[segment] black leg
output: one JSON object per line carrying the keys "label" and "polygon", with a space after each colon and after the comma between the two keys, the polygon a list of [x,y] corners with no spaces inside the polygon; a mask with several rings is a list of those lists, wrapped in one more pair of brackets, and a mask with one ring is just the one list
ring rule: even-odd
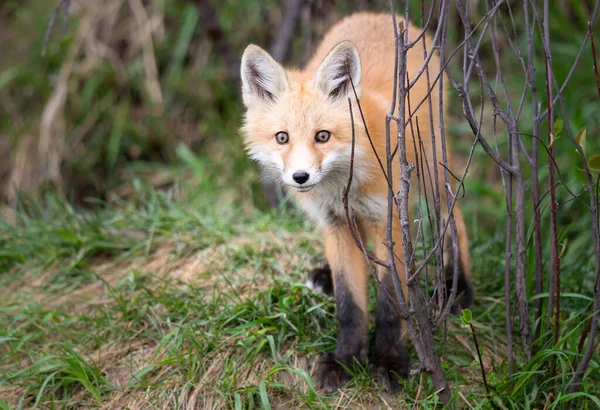
{"label": "black leg", "polygon": [[393,391],[398,391],[401,387],[399,381],[399,377],[407,379],[408,375],[409,362],[406,350],[401,340],[401,329],[402,321],[399,312],[397,299],[392,281],[390,276],[386,275],[383,279],[378,290],[376,312],[376,322],[375,345],[371,358],[372,370],[379,382],[382,383],[385,389]]}
{"label": "black leg", "polygon": [[[459,261],[459,267],[456,300],[451,311],[454,314],[458,314],[463,309],[468,308],[472,305],[473,297],[473,291],[471,285],[466,276],[461,262]],[[446,264],[445,269],[446,284],[445,291],[445,300],[447,301],[451,292],[453,281],[454,269],[454,265],[451,257],[449,263]]]}
{"label": "black leg", "polygon": [[350,376],[343,367],[352,368],[355,360],[361,363],[365,363],[367,352],[367,323],[366,312],[360,308],[341,275],[335,275],[335,291],[339,331],[337,343],[335,350],[324,354],[320,357],[316,365],[316,376],[317,386],[328,392],[334,392],[350,380]]}
{"label": "black leg", "polygon": [[307,280],[306,285],[315,291],[324,293],[330,296],[333,296],[333,288],[332,273],[330,268],[327,263],[323,268],[316,268],[309,272]]}

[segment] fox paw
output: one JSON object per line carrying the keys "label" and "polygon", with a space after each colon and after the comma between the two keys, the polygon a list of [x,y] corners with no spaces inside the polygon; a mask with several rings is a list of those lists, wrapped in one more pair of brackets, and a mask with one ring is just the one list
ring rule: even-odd
{"label": "fox paw", "polygon": [[400,391],[402,387],[399,381],[400,378],[407,379],[409,374],[409,362],[407,353],[403,346],[399,349],[393,349],[387,352],[383,352],[378,355],[374,359],[371,366],[371,370],[378,383],[387,391],[396,392]]}
{"label": "fox paw", "polygon": [[317,388],[323,390],[328,393],[333,393],[350,381],[351,377],[335,357],[333,352],[323,353],[318,360],[316,364],[315,371]]}
{"label": "fox paw", "polygon": [[329,265],[326,265],[322,268],[316,268],[309,272],[307,280],[306,285],[317,292],[321,292],[333,297],[333,288],[332,273]]}

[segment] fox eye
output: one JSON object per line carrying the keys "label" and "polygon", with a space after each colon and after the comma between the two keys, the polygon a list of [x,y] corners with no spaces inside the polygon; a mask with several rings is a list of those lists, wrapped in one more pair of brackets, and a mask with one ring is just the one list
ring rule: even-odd
{"label": "fox eye", "polygon": [[278,144],[282,144],[280,145],[287,144],[289,141],[289,137],[287,133],[282,131],[275,134],[275,138]]}
{"label": "fox eye", "polygon": [[330,132],[325,130],[320,130],[322,131],[317,132],[315,136],[315,139],[317,143],[325,143],[329,141],[331,134]]}

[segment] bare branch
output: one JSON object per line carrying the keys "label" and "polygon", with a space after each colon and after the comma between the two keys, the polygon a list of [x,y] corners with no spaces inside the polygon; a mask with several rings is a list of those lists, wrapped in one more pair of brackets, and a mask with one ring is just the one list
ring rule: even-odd
{"label": "bare branch", "polygon": [[[586,33],[581,46],[573,63],[569,72],[566,77],[564,82],[560,89],[557,93],[557,97],[552,100],[552,105],[556,104],[560,95],[562,95],[574,73],[576,68],[577,67],[587,43],[589,37],[589,33]],[[600,1],[596,0],[588,26],[594,24],[599,10]],[[534,0],[529,0],[532,5],[532,9],[534,13],[534,16],[540,26],[541,26],[539,19],[536,12]],[[545,110],[539,117],[540,122],[546,118],[548,114],[548,110]]]}
{"label": "bare branch", "polygon": [[[403,251],[405,278],[407,285],[412,314],[407,323],[422,366],[430,372],[433,384],[437,390],[442,401],[447,402],[450,398],[448,385],[441,367],[440,359],[434,349],[433,326],[424,298],[416,281],[407,282],[413,268],[409,263],[409,259],[413,253],[408,212],[408,204],[411,172],[414,168],[414,164],[408,164],[406,149],[406,99],[409,86],[405,82],[407,71],[407,45],[408,34],[402,22],[396,28],[395,14],[392,0],[389,5],[393,18],[396,43],[395,85],[398,85],[398,93],[394,92],[392,104],[386,123],[386,151],[388,176],[392,179],[392,167],[390,125],[390,117],[394,112],[394,105],[397,95],[397,130],[398,161],[400,166],[400,191],[396,196],[391,190],[388,194],[388,219],[386,237],[390,262],[394,260],[393,249],[394,244],[392,237],[394,196],[397,200],[397,206],[400,223],[401,242]],[[398,296],[403,298],[403,293],[397,275],[394,262],[392,274]],[[448,13],[448,1],[444,0],[442,7],[442,13]],[[415,325],[418,329],[418,335],[415,331]],[[438,33],[442,32],[438,26]],[[406,12],[408,15],[408,4]]]}
{"label": "bare branch", "polygon": [[[365,247],[359,232],[356,228],[356,223],[349,206],[349,194],[353,178],[355,151],[355,126],[351,100],[349,97],[348,100],[351,120],[352,134],[352,139],[349,174],[347,185],[343,192],[343,196],[342,198],[346,214],[346,222],[352,237],[356,244],[363,252],[367,258],[367,262],[370,260],[378,264],[387,268],[390,268],[389,263],[378,258],[367,251]],[[377,275],[369,263],[370,267],[377,282],[378,282]],[[354,88],[354,85],[351,79],[351,86]]]}
{"label": "bare branch", "polygon": [[592,28],[592,22],[588,20],[588,31],[591,43],[591,47],[593,63],[593,68],[595,76],[596,84],[598,92],[599,100],[600,98],[600,82],[598,72],[596,53],[595,43]]}
{"label": "bare branch", "polygon": [[[483,69],[477,52],[470,39],[467,43],[471,50],[472,63],[476,69],[487,96],[493,106],[495,114],[499,116],[507,126],[513,144],[511,156],[512,160],[511,173],[514,180],[515,206],[515,231],[517,252],[516,257],[516,282],[517,298],[520,321],[520,327],[523,345],[527,358],[531,358],[531,335],[528,302],[526,292],[525,273],[526,261],[525,218],[524,212],[525,206],[525,189],[519,156],[520,147],[518,127],[516,120],[509,109],[508,113],[503,109]],[[471,24],[467,16],[461,0],[456,0],[457,8],[461,20],[470,32]],[[491,35],[492,42],[497,41],[496,37]],[[468,106],[463,99],[463,107]],[[464,98],[468,98],[468,95],[464,94]]]}
{"label": "bare branch", "polygon": [[271,47],[271,55],[278,61],[282,63],[286,61],[291,43],[303,5],[303,0],[287,0],[285,6],[284,14],[278,30],[278,32]]}
{"label": "bare branch", "polygon": [[52,30],[59,13],[61,10],[63,13],[63,32],[67,32],[68,28],[68,22],[71,0],[61,0],[55,9],[51,17],[46,29],[43,40],[42,45],[42,49],[41,53],[43,57],[46,53],[46,49],[50,36]]}

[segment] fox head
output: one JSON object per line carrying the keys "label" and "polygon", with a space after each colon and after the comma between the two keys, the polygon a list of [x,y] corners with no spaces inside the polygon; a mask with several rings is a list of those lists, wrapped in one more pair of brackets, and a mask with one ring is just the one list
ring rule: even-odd
{"label": "fox head", "polygon": [[[354,92],[361,97],[361,64],[357,49],[351,42],[345,41],[333,48],[314,73],[303,73],[285,69],[265,51],[256,45],[249,45],[243,54],[241,66],[242,89],[243,101],[247,109],[242,129],[247,149],[251,157],[260,162],[269,177],[281,180],[286,185],[298,192],[307,192],[315,188],[330,185],[342,186],[347,183],[352,141],[352,126],[348,101],[349,96],[353,101],[353,107],[356,107]],[[361,155],[358,145],[355,149],[355,160]],[[356,126],[356,131],[358,136],[360,127]]]}

